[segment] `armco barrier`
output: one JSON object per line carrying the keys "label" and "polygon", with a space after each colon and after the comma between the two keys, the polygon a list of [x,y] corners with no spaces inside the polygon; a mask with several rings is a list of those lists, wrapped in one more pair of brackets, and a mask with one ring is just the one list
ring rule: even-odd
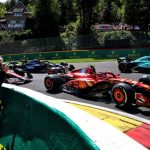
{"label": "armco barrier", "polygon": [[5,61],[13,60],[30,59],[44,59],[48,60],[53,59],[66,59],[83,58],[92,58],[99,59],[97,58],[106,59],[115,59],[119,57],[126,56],[128,56],[132,58],[141,57],[141,56],[150,55],[150,49],[148,48],[142,48],[140,49],[121,49],[99,50],[90,50],[66,51],[64,51],[49,52],[41,53],[43,52],[26,54],[3,55]]}
{"label": "armco barrier", "polygon": [[73,106],[62,101],[56,99],[34,91],[32,90],[7,84],[3,84],[3,87],[0,88],[0,148],[7,150],[49,150],[101,150],[99,149],[106,150],[110,149],[113,150],[134,150],[132,149],[141,150],[147,150],[143,146],[136,142],[120,131],[101,120],[96,118],[89,114]]}

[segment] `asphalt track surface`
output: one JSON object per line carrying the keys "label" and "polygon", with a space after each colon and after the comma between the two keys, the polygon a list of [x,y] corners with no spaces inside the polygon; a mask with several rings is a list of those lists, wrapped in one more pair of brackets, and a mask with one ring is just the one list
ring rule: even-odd
{"label": "asphalt track surface", "polygon": [[[42,93],[56,98],[62,99],[69,100],[86,103],[90,104],[104,107],[120,111],[129,113],[130,114],[144,118],[150,120],[150,108],[141,107],[137,107],[133,106],[132,109],[127,110],[123,110],[115,106],[112,101],[111,98],[100,97],[96,97],[87,99],[81,98],[77,96],[62,92],[52,94],[47,92],[45,87],[44,84],[44,79],[47,74],[33,74],[33,81],[27,84],[21,85],[20,86],[28,88]],[[137,80],[145,74],[139,73],[120,73],[117,66],[118,66],[116,61],[111,61],[107,62],[102,62],[84,63],[71,63],[77,68],[87,67],[90,64],[94,64],[97,72],[104,72],[111,71],[111,72],[120,74],[120,76],[124,78],[127,78],[138,81]]]}

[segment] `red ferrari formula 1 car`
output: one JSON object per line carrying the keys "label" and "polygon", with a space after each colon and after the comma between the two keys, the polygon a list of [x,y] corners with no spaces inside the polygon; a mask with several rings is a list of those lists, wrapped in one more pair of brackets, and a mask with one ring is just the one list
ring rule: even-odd
{"label": "red ferrari formula 1 car", "polygon": [[111,73],[112,72],[103,72],[97,73],[92,70],[93,71],[91,71],[86,68],[84,69],[74,70],[65,74],[50,74],[45,77],[44,82],[45,86],[48,91],[55,91],[60,90],[65,91],[76,94],[90,96],[98,94],[109,93],[111,94],[111,97],[113,101],[117,106],[121,107],[125,107],[132,106],[132,104],[137,104],[135,105],[149,107],[150,105],[150,77],[148,76],[144,76],[139,79],[139,81],[134,81],[129,79],[123,78],[120,77],[120,75]]}
{"label": "red ferrari formula 1 car", "polygon": [[6,83],[13,84],[17,84],[15,85],[19,84],[23,84],[31,82],[33,77],[30,73],[26,72],[21,69],[16,69],[15,71],[10,69],[7,73],[5,77],[4,83],[5,82]]}

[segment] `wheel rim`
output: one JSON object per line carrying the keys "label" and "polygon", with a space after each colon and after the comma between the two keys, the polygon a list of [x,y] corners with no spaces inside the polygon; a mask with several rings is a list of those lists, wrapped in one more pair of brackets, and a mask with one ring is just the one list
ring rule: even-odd
{"label": "wheel rim", "polygon": [[125,94],[123,90],[121,89],[116,89],[115,88],[114,92],[113,96],[114,94],[114,99],[119,103],[123,103],[125,100]]}
{"label": "wheel rim", "polygon": [[53,87],[53,80],[51,78],[47,78],[46,80],[45,78],[45,85],[48,90],[51,90]]}

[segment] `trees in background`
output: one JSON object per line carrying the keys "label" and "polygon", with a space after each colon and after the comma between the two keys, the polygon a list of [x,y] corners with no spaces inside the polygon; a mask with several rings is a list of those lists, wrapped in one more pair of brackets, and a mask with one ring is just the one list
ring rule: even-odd
{"label": "trees in background", "polygon": [[38,37],[43,37],[54,36],[58,36],[59,34],[59,30],[58,32],[59,23],[58,25],[60,12],[59,10],[60,8],[58,1],[56,0],[38,0],[36,4],[35,16],[33,16],[34,20],[34,24],[33,33]]}
{"label": "trees in background", "polygon": [[[96,23],[104,23],[113,24],[126,23],[133,26],[138,25],[142,28],[143,31],[149,31],[150,17],[150,10],[149,12],[150,4],[150,0],[135,0],[137,1],[131,0],[21,0],[27,8],[28,8],[32,15],[27,19],[26,25],[26,29],[31,29],[35,37],[58,36],[61,32],[65,31],[64,28],[68,30],[76,30],[78,34],[87,34],[91,33],[91,26]],[[20,0],[8,0],[4,5],[0,4],[0,17],[4,16],[4,12],[12,7],[15,3]]]}
{"label": "trees in background", "polygon": [[94,17],[93,19],[93,8],[97,5],[98,1],[99,0],[77,0],[77,2],[76,0],[77,4],[80,20],[79,33],[82,34],[86,34],[90,33],[91,29],[91,25],[93,24]]}
{"label": "trees in background", "polygon": [[5,8],[4,4],[0,3],[0,18],[3,18],[4,16],[5,11],[6,13],[6,6]]}
{"label": "trees in background", "polygon": [[133,1],[129,0],[125,0],[124,3],[124,19],[126,23],[133,26],[138,25],[142,28],[140,29],[147,32],[149,30],[150,18],[150,1],[148,0],[136,0],[138,1],[131,0]]}
{"label": "trees in background", "polygon": [[140,19],[140,25],[145,32],[146,30],[146,32],[150,30],[150,26],[149,28],[150,22],[150,1],[148,0],[141,0],[140,5],[141,6],[140,11],[139,17]]}
{"label": "trees in background", "polygon": [[137,1],[131,0],[125,0],[124,3],[124,19],[126,23],[133,26],[133,30],[135,25],[139,25],[140,23],[140,17],[139,17],[141,12],[140,9],[141,8],[140,3],[141,0],[135,0]]}

